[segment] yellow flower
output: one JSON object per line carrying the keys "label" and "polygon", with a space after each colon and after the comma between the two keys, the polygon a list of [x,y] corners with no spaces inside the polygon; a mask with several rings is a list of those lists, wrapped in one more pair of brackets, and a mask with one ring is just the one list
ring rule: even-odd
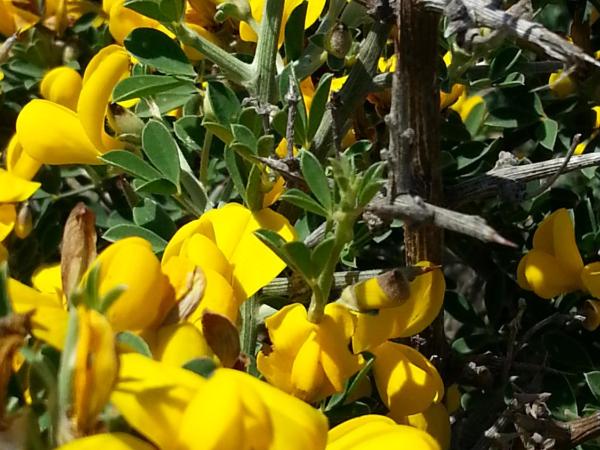
{"label": "yellow flower", "polygon": [[579,155],[584,153],[588,145],[591,141],[595,139],[600,131],[600,106],[595,106],[591,108],[593,109],[595,116],[595,120],[594,124],[593,131],[589,137],[585,140],[577,145],[574,151],[574,155]]}
{"label": "yellow flower", "polygon": [[182,366],[186,363],[194,359],[205,357],[206,358],[216,359],[212,350],[203,335],[198,328],[189,323],[183,322],[160,327],[156,333],[155,343],[152,346],[152,353],[155,359],[164,363],[176,366]]}
{"label": "yellow flower", "polygon": [[155,28],[165,33],[166,30],[159,22],[124,6],[125,0],[103,0],[103,10],[108,16],[108,30],[118,44],[122,45],[126,37],[136,28]]}
{"label": "yellow flower", "polygon": [[346,380],[359,370],[363,362],[362,357],[351,353],[348,346],[354,327],[352,315],[342,305],[332,304],[326,305],[324,318],[318,324],[308,321],[306,308],[300,304],[292,304],[283,308],[265,321],[272,344],[271,349],[258,353],[257,366],[260,371],[271,384],[308,402],[315,402],[344,389]]}
{"label": "yellow flower", "polygon": [[[17,32],[22,32],[35,25],[39,21],[39,16],[25,9],[19,8],[13,0],[4,0],[0,2],[0,34],[1,34],[7,37]],[[28,5],[29,1],[25,1],[23,6],[31,6],[33,11],[37,9],[34,5]]]}
{"label": "yellow flower", "polygon": [[[325,0],[307,0],[307,7],[304,28],[307,29],[316,22],[324,8],[325,4]],[[284,40],[284,33],[286,24],[291,14],[295,8],[301,4],[303,0],[285,0],[284,3],[282,21],[278,41],[278,47],[281,46]],[[257,24],[261,23],[263,13],[265,4],[265,0],[249,0],[252,17]],[[242,21],[239,28],[241,40],[247,41],[256,42],[257,38],[256,32],[251,25]]]}
{"label": "yellow flower", "polygon": [[209,379],[205,379],[189,371],[159,363],[138,354],[125,354],[120,357],[120,373],[111,400],[131,426],[146,437],[161,449],[196,450],[201,442],[201,448],[208,450],[230,449],[249,450],[319,450],[325,448],[327,421],[322,414],[308,405],[243,372],[227,369],[217,369]]}
{"label": "yellow flower", "polygon": [[[102,297],[112,290],[119,287],[125,288],[114,303],[106,310],[106,315],[115,332],[127,330],[138,331],[150,326],[161,320],[159,316],[165,312],[161,308],[165,298],[172,298],[173,293],[166,277],[162,272],[160,263],[152,251],[150,243],[140,237],[129,237],[113,243],[100,254],[92,266],[90,270],[99,265],[99,296]],[[87,278],[87,274],[82,280],[84,284]]]}
{"label": "yellow flower", "polygon": [[[399,306],[388,308],[376,314],[366,313],[356,313],[356,329],[352,339],[354,352],[358,353],[377,346],[389,339],[412,336],[426,328],[438,314],[443,302],[445,287],[445,282],[441,269],[436,269],[416,277],[409,285],[410,296]],[[430,262],[421,262],[416,265],[425,267],[432,266]]]}
{"label": "yellow flower", "polygon": [[389,342],[385,342],[371,351],[375,356],[375,361],[373,367],[373,372],[377,388],[381,398],[393,415],[395,417],[407,416],[423,412],[434,403],[438,403],[442,400],[444,393],[444,387],[443,382],[434,366],[418,351],[406,345]]}
{"label": "yellow flower", "polygon": [[188,319],[195,323],[200,321],[203,311],[207,309],[227,316],[232,322],[236,323],[238,307],[241,303],[268,283],[284,269],[285,263],[270,250],[254,235],[254,231],[264,228],[276,231],[287,241],[295,239],[295,231],[286,218],[271,210],[251,211],[239,204],[231,203],[220,208],[208,211],[198,219],[185,225],[176,232],[165,249],[162,260],[163,267],[179,297],[186,291],[181,286],[187,282],[187,277],[182,275],[191,271],[196,267],[201,268],[205,278],[205,290],[200,304]]}
{"label": "yellow flower", "polygon": [[431,405],[426,411],[405,417],[396,417],[391,410],[390,415],[397,423],[404,424],[417,428],[426,432],[437,441],[441,450],[448,450],[450,447],[451,431],[449,415],[445,406],[441,403]]}
{"label": "yellow flower", "polygon": [[440,450],[438,442],[425,432],[409,426],[396,424],[393,420],[387,417],[378,415],[365,415],[348,420],[329,430],[326,450],[362,450],[383,449],[406,450]]}
{"label": "yellow flower", "polygon": [[583,262],[575,241],[575,235],[573,223],[566,209],[559,209],[552,213],[541,222],[534,235],[533,242],[533,248],[520,260],[517,271],[517,280],[520,287],[534,292],[540,297],[548,299],[578,290],[582,290],[590,293],[595,297],[600,297],[600,262],[595,262],[584,266]]}
{"label": "yellow flower", "polygon": [[584,302],[582,310],[582,314],[585,318],[583,325],[584,328],[589,331],[595,331],[600,325],[600,300],[589,299]]}
{"label": "yellow flower", "polygon": [[27,200],[40,187],[40,183],[29,181],[18,176],[9,171],[0,168],[0,186],[3,186],[0,190],[0,242],[3,241],[14,228],[17,217],[16,208],[14,204],[20,202]]}
{"label": "yellow flower", "polygon": [[553,94],[560,98],[564,98],[574,93],[576,89],[576,83],[569,75],[565,74],[560,70],[552,73],[549,77],[548,83]]}
{"label": "yellow flower", "polygon": [[82,79],[78,72],[71,68],[66,66],[61,66],[53,69],[46,73],[43,78],[40,85],[40,93],[43,98],[66,107],[76,112],[79,97],[82,87]]}
{"label": "yellow flower", "polygon": [[27,180],[31,180],[37,173],[41,166],[40,162],[32,158],[26,153],[23,150],[22,146],[17,139],[16,133],[11,138],[5,150],[6,160],[6,167],[7,171],[20,178]]}
{"label": "yellow flower", "polygon": [[17,313],[23,314],[34,310],[31,323],[32,325],[32,334],[37,338],[57,348],[61,349],[64,345],[68,320],[68,314],[64,309],[60,298],[55,294],[42,293],[11,278],[7,284],[8,295],[11,302],[12,309]]}
{"label": "yellow flower", "polygon": [[133,436],[123,433],[103,433],[83,438],[74,440],[57,448],[56,450],[94,450],[103,448],[113,450],[155,450],[154,446]]}
{"label": "yellow flower", "polygon": [[474,107],[485,102],[482,97],[477,95],[473,96],[468,96],[465,90],[455,103],[450,106],[450,108],[457,112],[460,116],[463,122],[465,122],[469,116]]}
{"label": "yellow flower", "polygon": [[98,156],[110,150],[121,147],[121,143],[105,131],[105,118],[113,88],[129,71],[129,58],[124,49],[116,45],[111,45],[104,48],[92,58],[86,69],[83,79],[83,86],[78,100],[76,112],[58,104],[47,100],[33,100],[24,106],[17,119],[17,137],[25,152],[38,161],[48,164],[99,164]]}
{"label": "yellow flower", "polygon": [[118,362],[113,331],[110,325],[104,316],[95,310],[90,310],[81,305],[77,310],[77,338],[76,342],[73,381],[74,394],[73,399],[73,415],[76,429],[81,433],[92,431],[95,424],[97,415],[102,411],[110,396],[118,371]]}

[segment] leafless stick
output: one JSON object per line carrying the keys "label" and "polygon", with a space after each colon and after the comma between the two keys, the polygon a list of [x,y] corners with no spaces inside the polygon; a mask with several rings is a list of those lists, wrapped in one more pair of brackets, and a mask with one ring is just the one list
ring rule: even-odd
{"label": "leafless stick", "polygon": [[[520,17],[516,17],[503,10],[491,8],[484,0],[420,0],[424,7],[431,10],[447,14],[453,14],[463,6],[466,17],[462,17],[467,28],[470,24],[473,28],[481,26],[490,28],[494,30],[498,29],[503,30],[508,34],[531,43],[544,51],[549,57],[570,65],[584,62],[600,68],[600,63],[577,46],[556,34],[548,30],[540,24]],[[454,11],[449,11],[450,7]]]}
{"label": "leafless stick", "polygon": [[447,203],[451,205],[456,206],[468,201],[478,200],[504,194],[527,182],[544,178],[554,175],[560,170],[560,174],[600,165],[600,153],[591,153],[573,157],[565,163],[565,158],[558,158],[547,161],[517,166],[504,167],[490,170],[484,174],[450,187],[446,192]]}
{"label": "leafless stick", "polygon": [[287,158],[293,158],[294,140],[294,134],[295,130],[294,128],[296,113],[297,104],[300,99],[295,89],[294,84],[290,82],[288,92],[286,96],[286,99],[288,103],[288,115],[286,129],[287,154]]}
{"label": "leafless stick", "polygon": [[389,205],[383,198],[379,197],[367,207],[367,212],[374,214],[383,219],[400,218],[414,225],[432,224],[444,229],[461,233],[488,242],[494,242],[505,246],[517,247],[514,243],[504,238],[486,223],[485,219],[478,216],[464,214],[424,202],[421,198],[408,195],[400,195],[395,199],[393,204]]}
{"label": "leafless stick", "polygon": [[567,154],[558,170],[549,178],[546,181],[540,188],[532,197],[538,196],[544,192],[552,186],[563,172],[567,166],[577,147],[581,139],[581,134],[576,134],[573,138],[571,146]]}

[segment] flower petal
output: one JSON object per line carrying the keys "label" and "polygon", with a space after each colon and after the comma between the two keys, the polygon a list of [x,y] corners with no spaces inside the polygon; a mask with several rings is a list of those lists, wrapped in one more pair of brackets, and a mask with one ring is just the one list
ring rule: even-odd
{"label": "flower petal", "polygon": [[115,45],[105,47],[93,57],[85,71],[83,85],[77,106],[77,112],[82,126],[94,147],[103,153],[121,145],[118,141],[107,134],[104,128],[106,113],[113,89],[118,82],[129,73],[129,57],[127,53],[122,47]]}
{"label": "flower petal", "polygon": [[8,144],[5,150],[6,160],[6,166],[7,170],[16,176],[27,180],[31,180],[36,175],[42,164],[24,152],[21,144],[18,140],[16,134],[14,134]]}
{"label": "flower petal", "polygon": [[562,261],[542,251],[530,250],[524,263],[524,272],[527,283],[535,293],[542,298],[549,299],[578,289],[581,283],[580,277],[571,273],[562,263]]}
{"label": "flower petal", "polygon": [[390,342],[387,342],[372,350],[376,357],[373,368],[373,372],[378,390],[382,399],[388,408],[393,411],[395,416],[406,416],[425,411],[433,402],[441,400],[443,393],[443,383],[436,369],[425,357],[415,350],[407,346]]}
{"label": "flower petal", "polygon": [[573,222],[567,210],[562,208],[555,211],[542,221],[534,234],[533,245],[533,250],[541,250],[548,254],[553,256],[563,264],[565,268],[574,274],[578,274],[583,267],[583,262],[575,241],[575,232]]}
{"label": "flower petal", "polygon": [[104,433],[74,440],[57,448],[56,450],[96,450],[102,448],[113,450],[155,450],[155,447],[150,444],[130,435],[123,433]]}
{"label": "flower petal", "polygon": [[44,75],[40,85],[40,92],[43,98],[66,107],[74,111],[76,110],[77,104],[82,87],[82,78],[79,73],[70,67],[66,66],[61,66],[53,69]]}
{"label": "flower petal", "polygon": [[67,164],[101,164],[97,157],[101,154],[92,143],[77,116],[74,112],[65,107],[49,101],[35,99],[28,103],[20,112],[16,122],[17,137],[24,150],[29,156],[42,163],[58,165]]}
{"label": "flower petal", "polygon": [[15,206],[12,204],[0,204],[0,242],[2,241],[10,234],[14,227],[17,215]]}
{"label": "flower petal", "polygon": [[231,203],[220,208],[206,213],[214,228],[217,245],[233,267],[233,285],[237,298],[244,300],[252,295],[268,283],[284,269],[285,263],[254,235],[254,231],[262,228],[271,230],[276,232],[288,242],[294,239],[296,234],[294,229],[285,217],[269,209],[253,212],[239,204]]}
{"label": "flower petal", "polygon": [[156,344],[152,352],[154,357],[164,363],[179,367],[194,359],[204,357],[212,358],[214,355],[200,330],[190,323],[183,322],[160,327],[157,333]]}
{"label": "flower petal", "polygon": [[32,182],[21,178],[9,172],[4,169],[0,169],[0,185],[2,188],[0,191],[0,203],[8,203],[25,201],[34,194],[37,189],[42,185],[37,182]]}
{"label": "flower petal", "polygon": [[171,448],[175,438],[180,429],[185,409],[196,393],[206,382],[203,378],[188,370],[160,363],[136,353],[128,353],[120,355],[120,365],[119,376],[111,397],[111,401],[125,418],[130,425],[161,448]]}
{"label": "flower petal", "polygon": [[600,299],[600,262],[595,262],[589,264],[584,267],[581,273],[581,278],[584,285],[588,292],[593,296]]}

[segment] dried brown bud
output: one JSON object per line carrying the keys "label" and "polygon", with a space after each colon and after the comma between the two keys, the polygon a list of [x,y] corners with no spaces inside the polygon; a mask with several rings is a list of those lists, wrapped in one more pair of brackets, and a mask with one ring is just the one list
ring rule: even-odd
{"label": "dried brown bud", "polygon": [[96,243],[97,237],[95,227],[95,214],[84,203],[80,202],[72,210],[67,220],[64,228],[61,249],[61,274],[63,290],[68,299],[78,285],[82,277],[96,257]]}
{"label": "dried brown bud", "polygon": [[240,339],[238,329],[229,318],[221,314],[205,311],[202,316],[202,327],[204,336],[208,344],[219,359],[224,367],[234,367],[240,356]]}

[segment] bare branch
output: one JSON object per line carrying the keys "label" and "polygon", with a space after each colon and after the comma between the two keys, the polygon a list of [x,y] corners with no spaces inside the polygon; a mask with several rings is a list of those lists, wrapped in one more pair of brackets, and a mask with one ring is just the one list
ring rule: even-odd
{"label": "bare branch", "polygon": [[512,196],[518,191],[523,191],[524,183],[552,176],[560,170],[560,174],[600,165],[600,153],[592,153],[571,158],[565,165],[565,158],[558,158],[547,161],[523,165],[497,168],[491,170],[482,175],[458,184],[447,189],[446,194],[447,203],[454,206],[462,204],[468,201],[478,200],[499,195]]}
{"label": "bare branch", "polygon": [[414,225],[433,224],[437,227],[471,236],[486,242],[493,242],[507,246],[516,247],[514,243],[504,238],[486,223],[485,219],[478,216],[464,214],[424,202],[421,198],[408,195],[399,195],[391,206],[381,197],[372,202],[367,208],[366,213],[374,214],[382,219],[400,218]]}

